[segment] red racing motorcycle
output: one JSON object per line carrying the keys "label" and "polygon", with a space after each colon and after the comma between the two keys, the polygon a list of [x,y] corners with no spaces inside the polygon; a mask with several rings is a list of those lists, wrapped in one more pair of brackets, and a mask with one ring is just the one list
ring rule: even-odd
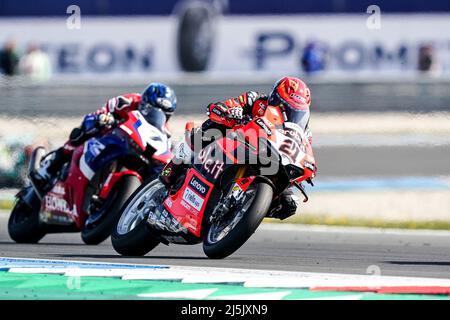
{"label": "red racing motorcycle", "polygon": [[[119,218],[119,209],[140,184],[142,180],[152,176],[156,177],[161,168],[171,159],[170,141],[162,131],[167,117],[158,108],[145,115],[139,111],[132,111],[125,122],[118,124],[91,138],[75,149],[71,161],[65,165],[56,176],[52,184],[53,188],[45,194],[41,194],[31,184],[20,190],[16,196],[16,202],[9,219],[8,228],[11,239],[19,243],[37,243],[46,233],[81,232],[82,240],[87,244],[97,244],[105,240],[110,234]],[[29,172],[38,168],[46,152],[42,146],[33,151],[29,166]]]}
{"label": "red racing motorcycle", "polygon": [[231,254],[241,247],[256,230],[268,212],[272,202],[276,196],[292,185],[296,185],[308,200],[302,183],[306,181],[312,184],[311,179],[315,176],[316,168],[312,148],[301,127],[293,123],[285,122],[284,112],[277,107],[268,106],[263,116],[247,120],[236,126],[223,137],[216,140],[199,151],[187,169],[169,190],[157,179],[142,184],[123,206],[118,223],[111,236],[113,247],[119,254],[131,256],[145,255],[160,243],[191,244],[203,243],[204,252],[210,258],[223,258]]}

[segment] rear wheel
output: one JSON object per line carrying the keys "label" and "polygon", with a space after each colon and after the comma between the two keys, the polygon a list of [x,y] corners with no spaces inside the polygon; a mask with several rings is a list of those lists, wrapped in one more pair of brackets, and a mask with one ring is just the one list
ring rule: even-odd
{"label": "rear wheel", "polygon": [[122,208],[120,218],[111,235],[112,244],[114,248],[119,254],[127,256],[141,256],[146,254],[156,247],[160,242],[152,236],[152,231],[147,223],[147,219],[151,211],[158,207],[162,202],[166,193],[166,189],[162,183],[156,179],[149,183],[145,183],[139,187]]}
{"label": "rear wheel", "polygon": [[100,243],[109,237],[112,231],[120,217],[120,209],[137,188],[139,187],[140,181],[135,175],[126,175],[120,179],[112,189],[101,207],[97,209],[96,215],[100,215],[101,219],[95,223],[87,225],[82,229],[81,234],[82,240],[89,245],[95,245]]}
{"label": "rear wheel", "polygon": [[41,224],[39,220],[39,214],[40,208],[38,207],[35,208],[31,207],[21,199],[19,198],[16,203],[13,209],[9,218],[8,225],[8,231],[11,239],[18,243],[37,243],[46,233],[44,228]]}
{"label": "rear wheel", "polygon": [[271,186],[265,182],[260,181],[255,183],[249,187],[236,209],[228,213],[224,218],[217,222],[212,223],[209,228],[203,244],[203,249],[205,253],[209,258],[220,259],[228,256],[240,248],[250,237],[256,230],[262,221],[270,207],[273,195],[273,190]]}

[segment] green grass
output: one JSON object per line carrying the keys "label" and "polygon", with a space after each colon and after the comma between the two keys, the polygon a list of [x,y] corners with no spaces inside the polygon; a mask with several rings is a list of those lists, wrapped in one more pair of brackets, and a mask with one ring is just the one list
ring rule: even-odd
{"label": "green grass", "polygon": [[450,230],[450,221],[443,221],[439,220],[433,221],[388,221],[377,219],[363,219],[340,217],[334,217],[324,214],[320,215],[312,214],[296,214],[294,216],[282,221],[275,219],[265,219],[264,222],[275,223],[289,223],[309,225],[347,226],[383,228],[417,229],[446,230]]}

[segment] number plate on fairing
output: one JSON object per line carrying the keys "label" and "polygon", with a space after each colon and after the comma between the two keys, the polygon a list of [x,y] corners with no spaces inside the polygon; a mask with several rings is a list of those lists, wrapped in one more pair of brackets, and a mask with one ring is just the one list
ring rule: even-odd
{"label": "number plate on fairing", "polygon": [[282,157],[282,165],[292,164],[299,165],[301,160],[306,156],[305,147],[300,142],[304,139],[304,135],[302,129],[298,125],[291,123],[286,123],[285,125],[286,129],[279,129],[277,136],[277,140],[273,143],[275,147],[280,153]]}

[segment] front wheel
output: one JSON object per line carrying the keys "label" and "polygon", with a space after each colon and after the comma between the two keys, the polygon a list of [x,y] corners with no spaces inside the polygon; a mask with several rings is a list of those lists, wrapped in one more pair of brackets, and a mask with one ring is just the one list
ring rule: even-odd
{"label": "front wheel", "polygon": [[43,226],[41,224],[39,219],[39,215],[40,207],[31,207],[21,199],[19,198],[16,203],[13,209],[9,218],[8,225],[8,231],[11,239],[18,243],[37,243],[46,233]]}
{"label": "front wheel", "polygon": [[116,226],[112,232],[111,239],[113,247],[117,253],[126,256],[142,256],[146,254],[158,245],[159,241],[152,236],[152,231],[147,223],[147,219],[151,211],[157,208],[162,202],[166,193],[166,188],[157,178],[151,182],[142,184],[129,199],[123,207],[121,211],[120,218]]}
{"label": "front wheel", "polygon": [[212,224],[209,228],[203,243],[203,249],[205,253],[209,258],[218,259],[224,258],[230,255],[240,248],[250,237],[256,230],[262,221],[270,207],[273,195],[273,188],[267,183],[259,180],[249,187],[244,196],[240,201],[240,205],[232,212],[219,221]]}
{"label": "front wheel", "polygon": [[126,175],[120,179],[110,192],[102,207],[95,213],[102,216],[99,222],[93,224],[85,225],[81,232],[81,236],[84,243],[90,245],[95,245],[100,243],[109,237],[113,229],[120,217],[120,210],[122,206],[139,186],[141,181],[134,175]]}

